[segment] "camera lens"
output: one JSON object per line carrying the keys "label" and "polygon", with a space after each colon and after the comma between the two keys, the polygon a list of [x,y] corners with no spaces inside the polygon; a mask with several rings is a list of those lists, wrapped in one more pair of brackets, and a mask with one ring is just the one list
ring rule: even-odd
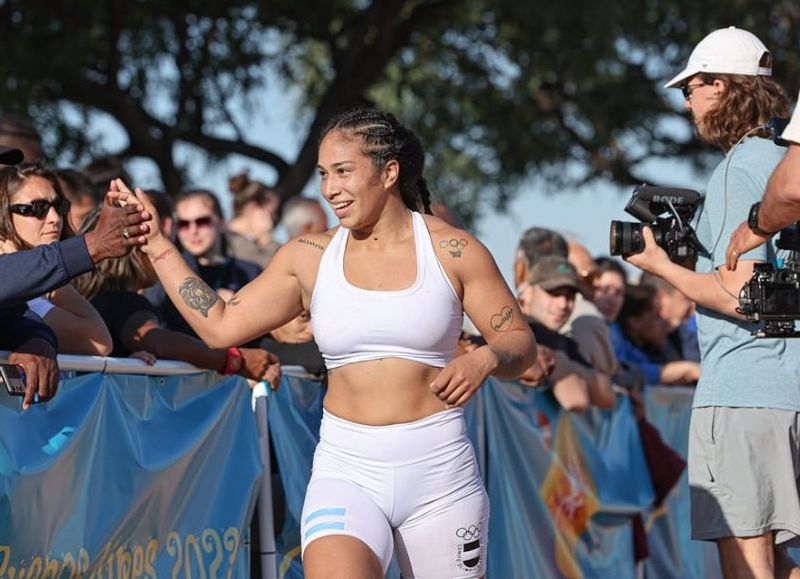
{"label": "camera lens", "polygon": [[618,221],[612,221],[610,229],[610,254],[625,257],[641,252],[644,248],[644,243],[642,235],[642,228],[644,224]]}

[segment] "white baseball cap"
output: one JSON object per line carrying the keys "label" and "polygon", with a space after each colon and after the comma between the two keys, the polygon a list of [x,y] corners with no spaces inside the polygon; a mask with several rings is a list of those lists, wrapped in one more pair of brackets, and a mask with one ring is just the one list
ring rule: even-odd
{"label": "white baseball cap", "polygon": [[690,55],[686,68],[666,84],[663,88],[670,88],[677,87],[687,79],[699,73],[717,73],[736,74],[754,76],[771,76],[772,72],[771,66],[760,66],[764,55],[770,53],[765,45],[753,34],[745,30],[732,27],[715,30],[698,43]]}

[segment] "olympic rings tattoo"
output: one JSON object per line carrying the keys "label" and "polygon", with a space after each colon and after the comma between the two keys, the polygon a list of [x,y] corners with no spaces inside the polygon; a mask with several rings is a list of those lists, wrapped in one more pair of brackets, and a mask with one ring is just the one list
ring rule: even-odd
{"label": "olympic rings tattoo", "polygon": [[439,246],[444,249],[448,250],[452,257],[457,258],[461,257],[463,251],[466,247],[468,245],[468,241],[465,239],[452,239],[439,242]]}

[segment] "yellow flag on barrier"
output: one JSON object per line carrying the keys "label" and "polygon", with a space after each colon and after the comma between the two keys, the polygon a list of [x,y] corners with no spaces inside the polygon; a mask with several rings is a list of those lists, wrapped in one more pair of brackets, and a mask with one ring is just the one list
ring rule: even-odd
{"label": "yellow flag on barrier", "polygon": [[598,510],[598,503],[595,487],[590,473],[586,465],[569,415],[563,414],[558,423],[552,459],[541,488],[541,494],[547,506],[555,525],[555,556],[557,567],[563,576],[570,579],[580,579],[583,575],[577,560],[575,549],[578,537],[587,530],[591,516]]}

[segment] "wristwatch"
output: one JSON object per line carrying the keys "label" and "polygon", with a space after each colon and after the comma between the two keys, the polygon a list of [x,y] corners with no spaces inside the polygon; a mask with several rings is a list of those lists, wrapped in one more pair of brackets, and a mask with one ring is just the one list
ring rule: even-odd
{"label": "wristwatch", "polygon": [[772,236],[775,232],[766,231],[759,227],[758,221],[761,203],[760,201],[753,204],[750,209],[747,221],[747,224],[750,230],[761,236]]}

